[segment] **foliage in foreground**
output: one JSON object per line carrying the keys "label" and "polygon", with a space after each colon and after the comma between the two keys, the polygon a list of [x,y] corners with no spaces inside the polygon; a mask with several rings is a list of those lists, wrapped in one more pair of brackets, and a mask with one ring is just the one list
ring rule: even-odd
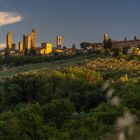
{"label": "foliage in foreground", "polygon": [[1,82],[0,91],[0,139],[3,140],[71,140],[99,140],[105,137],[109,133],[113,134],[116,130],[115,129],[115,124],[117,117],[121,115],[124,107],[128,107],[132,113],[136,114],[139,119],[140,117],[140,102],[139,104],[140,96],[139,92],[140,90],[140,81],[129,81],[125,83],[121,82],[116,82],[111,85],[116,91],[121,100],[121,108],[117,109],[109,104],[109,102],[106,97],[105,92],[101,90],[102,85],[105,81],[104,80],[104,75],[88,67],[70,67],[60,70],[51,72],[46,74],[45,72],[26,73],[20,74],[11,78],[8,78]]}

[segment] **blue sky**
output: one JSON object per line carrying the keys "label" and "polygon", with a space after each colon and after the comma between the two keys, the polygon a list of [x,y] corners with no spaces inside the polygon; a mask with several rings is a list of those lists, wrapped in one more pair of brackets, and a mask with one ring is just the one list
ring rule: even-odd
{"label": "blue sky", "polygon": [[140,0],[0,0],[0,12],[7,12],[16,14],[16,16],[19,16],[23,19],[19,22],[15,22],[7,25],[2,25],[0,28],[0,42],[4,44],[6,34],[9,30],[13,32],[13,41],[17,43],[18,41],[22,40],[22,35],[30,33],[32,27],[35,27],[37,31],[37,37],[38,43],[49,41],[55,44],[55,39],[58,34],[62,35],[64,40],[64,45],[71,47],[74,42],[77,46],[77,48],[82,41],[87,41],[98,42],[102,41],[104,33],[109,33],[113,40],[123,40],[125,36],[129,39],[133,38],[136,34],[140,38]]}

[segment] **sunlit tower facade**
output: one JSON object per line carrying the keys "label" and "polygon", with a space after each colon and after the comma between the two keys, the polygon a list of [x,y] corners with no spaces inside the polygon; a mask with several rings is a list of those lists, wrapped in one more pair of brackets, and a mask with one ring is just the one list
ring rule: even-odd
{"label": "sunlit tower facade", "polygon": [[26,38],[25,42],[26,41],[25,43],[28,50],[31,49],[32,45],[31,47],[32,43],[31,45],[31,36],[29,35],[27,35]]}
{"label": "sunlit tower facade", "polygon": [[110,38],[108,34],[106,34],[108,33],[104,34],[104,41],[108,42]]}
{"label": "sunlit tower facade", "polygon": [[61,49],[62,47],[63,40],[62,36],[57,36],[56,41],[56,47],[57,49]]}
{"label": "sunlit tower facade", "polygon": [[47,43],[49,42],[45,43],[42,43],[41,45],[40,54],[45,55],[51,54],[53,50],[52,51],[53,46],[52,43]]}
{"label": "sunlit tower facade", "polygon": [[7,47],[8,49],[12,49],[12,43],[13,45],[12,40],[12,32],[8,32],[7,35],[7,42],[6,40]]}
{"label": "sunlit tower facade", "polygon": [[37,48],[36,47],[36,30],[33,28],[31,32],[31,47]]}
{"label": "sunlit tower facade", "polygon": [[24,48],[23,47],[23,43],[21,42],[19,42],[19,52],[23,52]]}
{"label": "sunlit tower facade", "polygon": [[103,43],[104,49],[108,49],[112,48],[112,42],[110,37],[107,33],[105,34],[104,35],[104,39]]}

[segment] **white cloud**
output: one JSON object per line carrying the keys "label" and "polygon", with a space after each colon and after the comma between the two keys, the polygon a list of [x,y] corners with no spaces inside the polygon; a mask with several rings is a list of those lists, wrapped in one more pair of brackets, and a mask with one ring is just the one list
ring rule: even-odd
{"label": "white cloud", "polygon": [[3,25],[11,24],[22,21],[23,18],[20,14],[7,12],[0,12],[0,26],[5,26]]}
{"label": "white cloud", "polygon": [[0,50],[5,48],[6,47],[6,43],[0,43]]}

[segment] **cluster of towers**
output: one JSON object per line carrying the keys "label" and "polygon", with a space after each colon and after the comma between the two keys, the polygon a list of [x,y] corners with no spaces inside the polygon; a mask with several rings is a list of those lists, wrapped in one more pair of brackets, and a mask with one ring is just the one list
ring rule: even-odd
{"label": "cluster of towers", "polygon": [[[53,52],[53,47],[52,43],[47,43],[49,42],[43,43],[41,43],[41,47],[37,46],[37,34],[35,29],[32,29],[31,33],[28,35],[23,35],[23,41],[20,41],[19,43],[18,52],[22,53],[26,51],[24,50],[31,50],[31,48],[32,48],[39,51],[40,54],[49,54]],[[8,32],[7,35],[7,39],[6,43],[7,47],[8,50],[13,51],[16,49],[16,45],[14,44],[12,40],[13,40],[12,36],[12,32]],[[56,46],[55,50],[58,51],[62,50],[62,36],[57,36],[56,41]]]}
{"label": "cluster of towers", "polygon": [[[30,34],[31,35],[26,35],[28,36],[24,35],[23,38],[23,43],[22,41],[20,42],[19,43],[19,51],[21,52],[25,50],[25,48],[30,49],[32,48],[30,47],[36,48],[36,33],[35,29],[33,29]],[[15,50],[15,46],[17,46],[13,43],[12,39],[13,41],[12,36],[12,32],[8,32],[7,35],[7,41],[6,45],[7,43],[7,48],[11,50]]]}

